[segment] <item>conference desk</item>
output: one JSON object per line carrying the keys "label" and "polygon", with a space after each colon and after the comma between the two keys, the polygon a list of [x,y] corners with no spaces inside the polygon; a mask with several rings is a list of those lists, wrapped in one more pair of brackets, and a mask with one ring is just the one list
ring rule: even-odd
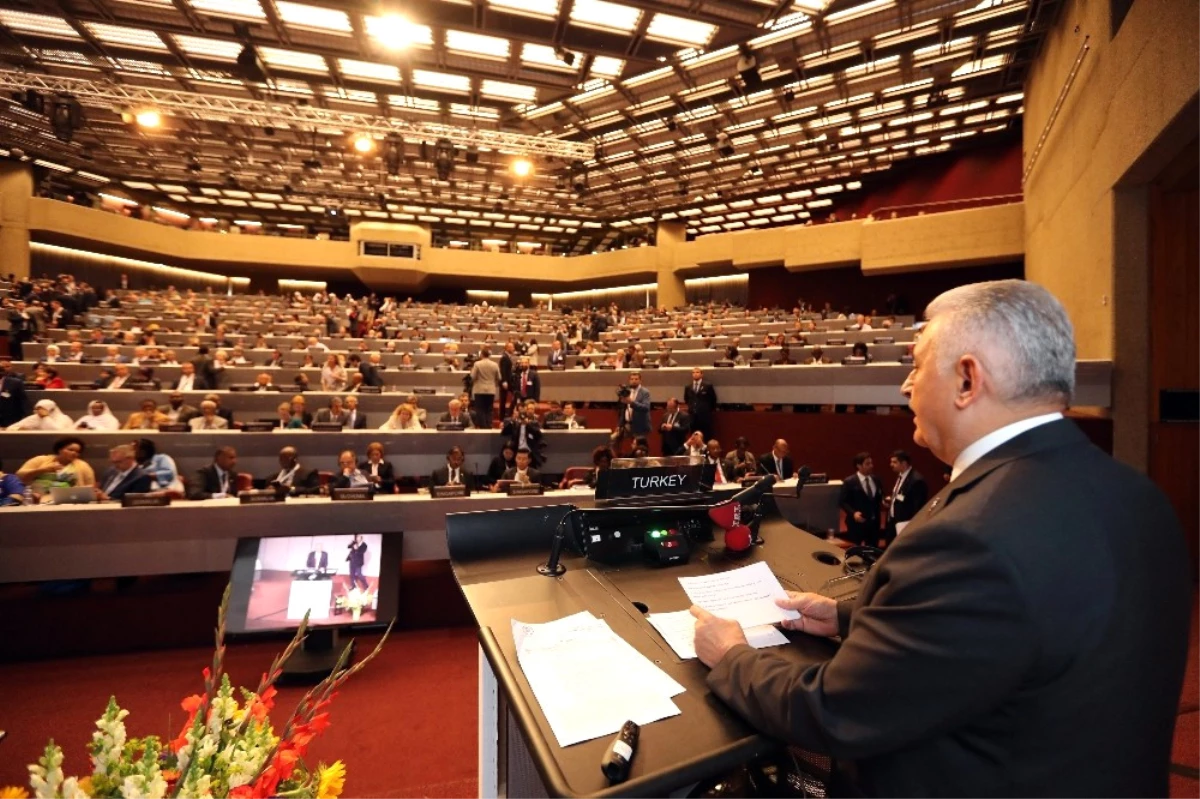
{"label": "conference desk", "polygon": [[[335,471],[339,452],[351,449],[360,461],[365,459],[367,444],[379,440],[397,475],[428,478],[434,469],[444,466],[447,450],[456,445],[463,448],[468,466],[481,478],[486,472],[491,461],[499,453],[504,440],[498,430],[441,431],[431,430],[408,432],[369,430],[344,430],[340,432],[315,432],[300,430],[279,430],[265,433],[216,430],[191,433],[165,433],[141,430],[104,432],[79,431],[75,433],[88,447],[83,456],[99,477],[108,466],[108,448],[143,436],[154,441],[158,450],[174,458],[181,476],[190,479],[198,469],[211,465],[217,446],[233,446],[239,455],[236,470],[262,479],[279,473],[278,453],[284,446],[296,447],[302,464],[311,469]],[[545,464],[542,471],[547,474],[561,474],[571,466],[591,466],[593,448],[609,442],[609,431],[601,429],[551,430],[543,432]],[[50,453],[53,442],[67,433],[47,431],[4,431],[0,433],[0,449],[5,467],[13,471],[29,458]]]}
{"label": "conference desk", "polygon": [[[906,403],[899,390],[912,368],[904,364],[878,362],[865,365],[846,366],[836,364],[717,368],[705,369],[705,379],[715,387],[720,404],[899,405]],[[541,398],[606,403],[616,402],[616,386],[628,383],[630,370],[574,369],[560,371],[540,370]],[[1112,361],[1076,361],[1075,406],[1111,407]],[[403,371],[382,371],[386,384],[409,389],[420,386],[457,394],[462,388],[463,372]],[[691,368],[683,366],[642,371],[643,384],[651,391],[653,402],[664,402],[671,397],[682,398],[684,389],[691,380]],[[223,385],[253,383],[260,371],[290,377],[301,371],[308,375],[311,384],[319,386],[319,368],[265,370],[260,367],[230,367],[223,371]],[[60,374],[66,382],[94,380],[100,368],[95,365],[61,364]],[[178,376],[179,367],[158,367],[154,374],[166,384]],[[20,371],[31,372],[35,364],[23,362],[14,366]]]}
{"label": "conference desk", "polygon": [[[481,796],[663,796],[708,777],[719,775],[752,758],[777,750],[780,742],[759,734],[709,693],[705,680],[709,670],[697,660],[680,660],[647,621],[644,614],[685,610],[690,604],[677,578],[708,574],[766,561],[786,589],[821,591],[840,598],[857,591],[857,579],[837,580],[844,577],[842,550],[775,518],[764,521],[761,532],[765,543],[736,558],[726,556],[720,534],[712,544],[700,546],[686,565],[658,570],[637,561],[613,567],[593,563],[576,554],[564,557],[565,574],[548,578],[534,571],[537,564],[545,561],[555,523],[565,509],[546,508],[547,523],[530,532],[527,514],[521,514],[522,529],[511,528],[504,512],[488,514],[489,528],[502,544],[471,542],[472,520],[447,519],[449,549],[455,574],[479,627],[480,649],[479,791]],[[681,714],[643,726],[628,782],[610,787],[598,767],[612,735],[565,747],[559,746],[517,659],[511,624],[514,619],[528,623],[548,622],[585,610],[606,621],[613,631],[686,688],[674,701]],[[799,661],[802,655],[828,657],[835,649],[833,642],[788,632],[792,644],[772,650],[786,658]]]}

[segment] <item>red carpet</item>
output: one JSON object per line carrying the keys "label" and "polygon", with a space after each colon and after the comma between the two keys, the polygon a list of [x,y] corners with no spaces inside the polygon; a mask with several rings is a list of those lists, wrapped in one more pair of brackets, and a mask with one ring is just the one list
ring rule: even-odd
{"label": "red carpet", "polygon": [[[332,704],[330,729],[312,745],[310,763],[341,758],[347,765],[346,797],[471,796],[476,795],[477,644],[473,628],[460,627],[442,630],[395,632],[378,659],[351,681]],[[89,770],[86,749],[95,719],[101,715],[110,693],[131,713],[126,722],[131,737],[154,733],[173,738],[184,719],[179,700],[202,689],[201,670],[211,659],[211,650],[199,648],[148,653],[91,657],[2,665],[0,671],[5,697],[0,706],[0,726],[10,736],[0,746],[0,785],[28,785],[25,765],[35,761],[50,736],[65,746],[64,772],[83,775]],[[226,662],[234,684],[253,687],[283,642],[231,644]],[[278,729],[303,692],[300,688],[283,688],[273,715]],[[378,636],[359,640],[369,650]]]}

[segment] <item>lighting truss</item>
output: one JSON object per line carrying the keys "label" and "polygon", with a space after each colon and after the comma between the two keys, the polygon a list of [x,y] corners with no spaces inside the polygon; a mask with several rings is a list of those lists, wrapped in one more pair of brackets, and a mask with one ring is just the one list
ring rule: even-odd
{"label": "lighting truss", "polygon": [[567,141],[546,136],[533,136],[497,130],[459,127],[320,108],[308,105],[213,96],[191,92],[118,84],[109,82],[45,75],[0,68],[0,90],[11,91],[34,89],[49,95],[58,94],[72,95],[83,104],[133,107],[151,105],[170,115],[229,122],[256,127],[281,127],[285,124],[300,130],[333,127],[381,136],[399,135],[413,141],[436,141],[444,138],[456,145],[488,148],[498,151],[559,158],[567,161],[592,159],[595,149],[590,143]]}

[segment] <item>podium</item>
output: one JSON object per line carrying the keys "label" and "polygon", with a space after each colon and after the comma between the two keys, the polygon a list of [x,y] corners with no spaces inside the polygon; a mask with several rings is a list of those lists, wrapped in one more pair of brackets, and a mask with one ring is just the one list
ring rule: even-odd
{"label": "podium", "polygon": [[[842,550],[773,516],[760,526],[764,544],[737,558],[726,555],[720,534],[711,542],[697,544],[691,560],[681,567],[657,568],[638,562],[607,566],[590,562],[574,551],[561,558],[567,572],[557,578],[539,575],[535,567],[545,562],[558,523],[571,509],[570,505],[447,515],[447,538],[453,572],[480,627],[479,796],[662,796],[708,777],[719,775],[754,757],[776,751],[780,743],[757,733],[707,691],[707,668],[697,660],[680,660],[642,614],[686,609],[689,603],[677,578],[737,568],[765,560],[786,589],[817,591],[830,584],[829,595],[844,598],[853,594],[855,580],[845,580]],[[518,663],[510,626],[512,618],[531,623],[545,622],[586,610],[605,620],[615,632],[687,688],[675,701],[682,714],[644,726],[629,781],[610,787],[598,766],[611,735],[563,748],[558,745]],[[834,642],[785,631],[792,644],[774,651],[798,660],[829,657],[835,649]]]}

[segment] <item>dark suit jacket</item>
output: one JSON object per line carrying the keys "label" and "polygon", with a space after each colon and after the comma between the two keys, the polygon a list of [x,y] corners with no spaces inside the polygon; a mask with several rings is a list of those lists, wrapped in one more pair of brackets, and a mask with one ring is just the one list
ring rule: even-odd
{"label": "dark suit jacket", "polygon": [[[459,412],[458,422],[463,425],[463,429],[469,429],[474,427],[474,422],[465,408]],[[449,412],[446,412],[441,415],[437,422],[438,423],[448,423],[452,421]]]}
{"label": "dark suit jacket", "polygon": [[[526,472],[530,483],[536,484],[540,482],[540,472],[531,465]],[[517,470],[515,466],[505,470],[500,479],[505,480],[515,480]]]}
{"label": "dark suit jacket", "polygon": [[[393,465],[387,461],[381,461],[379,469],[380,482],[377,489],[383,493],[393,493],[395,489],[395,477]],[[365,475],[370,476],[370,462],[363,460],[358,467],[361,472]]]}
{"label": "dark suit jacket", "polygon": [[316,551],[310,551],[307,557],[306,566],[309,569],[319,569],[324,570],[328,569],[329,561],[328,552],[323,551],[318,554]]}
{"label": "dark suit jacket", "polygon": [[790,455],[782,459],[783,470],[784,474],[780,474],[777,470],[773,452],[769,451],[758,457],[758,473],[763,475],[770,474],[775,474],[780,480],[791,478],[794,474],[794,464]]}
{"label": "dark suit jacket", "polygon": [[558,366],[565,366],[566,362],[566,351],[562,349],[556,351],[552,349],[548,352],[547,363],[549,367]]}
{"label": "dark suit jacket", "polygon": [[[317,470],[305,468],[301,465],[293,476],[289,494],[293,496],[309,495],[318,493],[320,489],[319,474]],[[278,476],[277,472],[264,480],[263,484],[268,487],[272,487]]]}
{"label": "dark suit jacket", "polygon": [[[211,499],[213,494],[220,493],[221,488],[215,465],[210,465],[198,470],[187,485],[187,499],[192,500],[204,500]],[[232,494],[237,491],[236,478],[236,473],[228,473],[228,480],[227,493]]]}
{"label": "dark suit jacket", "polygon": [[326,423],[335,423],[344,425],[345,421],[345,410],[341,411],[335,416],[330,408],[322,408],[317,411],[315,418],[315,422]]}
{"label": "dark suit jacket", "polygon": [[762,732],[855,764],[860,790],[878,796],[1166,796],[1173,728],[1186,661],[1192,590],[1183,535],[1171,507],[1158,488],[1145,477],[1094,447],[1070,420],[1061,420],[1027,431],[987,453],[931,500],[871,570],[855,600],[838,605],[842,646],[831,659],[736,646],[708,676],[710,689]]}
{"label": "dark suit jacket", "polygon": [[[352,429],[366,429],[367,425],[367,416],[361,409],[355,410],[355,417],[353,425],[349,425],[347,420],[343,423]],[[344,415],[348,421],[349,413],[349,412],[345,410]]]}
{"label": "dark suit jacket", "polygon": [[[151,475],[136,467],[110,491],[106,492],[110,500],[119,500],[127,493],[147,493],[152,490],[153,479]],[[119,473],[115,468],[110,467],[96,482],[96,487],[103,491],[111,480]]]}
{"label": "dark suit jacket", "polygon": [[[540,462],[540,451],[543,445],[541,428],[536,421],[525,422],[526,432],[526,441],[536,464]],[[521,424],[510,418],[504,421],[501,433],[511,444],[515,450],[519,448]]]}
{"label": "dark suit jacket", "polygon": [[363,384],[368,386],[377,387],[382,387],[384,384],[384,379],[380,374],[378,368],[368,363],[362,363],[359,367],[359,371],[363,377]]}
{"label": "dark suit jacket", "polygon": [[684,401],[692,418],[693,425],[700,420],[707,420],[716,409],[717,399],[715,390],[711,384],[702,381],[699,392],[695,391],[690,380],[684,391]]}
{"label": "dark suit jacket", "polygon": [[[895,494],[891,508],[891,518],[888,523],[910,521],[925,504],[928,499],[928,486],[922,475],[914,469],[911,469]],[[888,512],[885,506],[884,513]]]}
{"label": "dark suit jacket", "polygon": [[[433,470],[431,477],[431,486],[443,486],[449,484],[449,465]],[[476,477],[465,463],[460,469],[460,479],[462,484],[466,486],[468,490],[473,490],[476,486]]]}
{"label": "dark suit jacket", "polygon": [[[845,512],[848,537],[853,540],[872,545],[877,545],[880,534],[880,517],[883,495],[879,481],[873,474],[869,478],[875,486],[874,497],[869,497],[866,493],[857,473],[843,479],[843,483],[839,495],[839,506]],[[856,512],[861,512],[866,520],[861,523],[855,521],[852,515]]]}
{"label": "dark suit jacket", "polygon": [[30,405],[23,380],[9,374],[0,379],[0,427],[7,427],[30,415],[31,411]]}
{"label": "dark suit jacket", "polygon": [[213,365],[214,361],[211,357],[198,356],[191,361],[195,369],[194,390],[212,390],[218,388],[218,378],[217,373]]}
{"label": "dark suit jacket", "polygon": [[500,373],[500,381],[508,383],[508,391],[515,391],[515,386],[513,382],[513,377],[516,370],[516,363],[517,355],[505,352],[501,354],[499,359]]}
{"label": "dark suit jacket", "polygon": [[527,379],[528,383],[524,394],[521,393],[522,372],[519,370],[514,370],[511,380],[509,381],[512,392],[521,400],[532,399],[536,401],[540,401],[540,379],[537,368],[531,365],[528,370]]}

